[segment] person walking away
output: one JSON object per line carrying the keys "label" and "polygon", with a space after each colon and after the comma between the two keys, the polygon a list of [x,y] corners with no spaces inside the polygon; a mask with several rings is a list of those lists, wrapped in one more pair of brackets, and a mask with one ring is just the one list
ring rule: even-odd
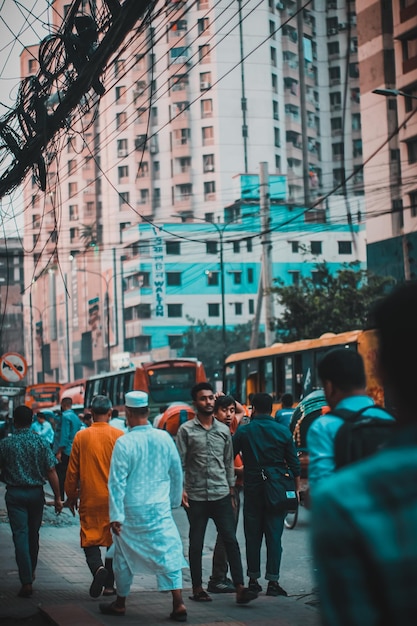
{"label": "person walking away", "polygon": [[117,439],[124,435],[122,431],[109,425],[112,409],[111,401],[107,396],[98,395],[93,398],[90,409],[93,421],[92,426],[80,430],[74,438],[66,474],[65,489],[67,496],[67,505],[73,513],[78,509],[80,518],[80,536],[87,563],[93,577],[89,592],[91,597],[97,598],[103,591],[103,596],[115,594],[112,559],[107,556],[103,565],[101,553],[101,546],[108,548],[113,544],[110,529],[108,480],[112,452]]}
{"label": "person walking away", "polygon": [[[235,454],[241,453],[244,467],[244,501],[243,512],[247,565],[247,574],[249,578],[249,589],[260,592],[262,588],[258,581],[261,574],[260,557],[262,541],[265,535],[267,554],[265,578],[268,582],[266,596],[287,596],[287,592],[279,585],[282,550],[281,540],[286,513],[267,510],[264,499],[261,468],[276,467],[289,468],[295,478],[296,490],[299,491],[300,464],[290,429],[276,422],[272,415],[272,397],[265,393],[255,393],[252,402],[252,416],[250,424],[239,427],[233,437],[233,448]],[[257,459],[253,449],[256,445]]]}
{"label": "person walking away", "polygon": [[336,470],[335,443],[338,432],[344,423],[344,419],[331,411],[347,411],[353,413],[367,410],[363,414],[364,418],[377,418],[383,420],[393,420],[392,416],[384,410],[376,406],[372,398],[367,395],[366,388],[366,378],[363,360],[360,354],[352,349],[342,348],[335,348],[326,353],[319,363],[317,368],[319,377],[322,383],[327,403],[330,411],[314,420],[307,431],[307,447],[309,455],[308,478],[311,497],[314,497],[314,492],[318,483],[326,479]]}
{"label": "person walking away", "polygon": [[125,401],[126,420],[131,430],[116,441],[111,462],[109,480],[110,517],[115,547],[113,564],[117,591],[116,600],[109,604],[102,603],[99,607],[103,614],[120,616],[125,614],[125,603],[130,591],[134,573],[145,572],[156,574],[158,591],[171,591],[173,606],[170,619],[180,622],[186,621],[187,613],[182,596],[182,569],[188,566],[183,554],[181,537],[172,515],[172,508],[178,507],[181,502],[183,477],[180,459],[173,439],[167,432],[154,428],[148,421],[149,414],[148,395],[142,391],[126,392]]}
{"label": "person walking away", "polygon": [[202,555],[205,533],[209,518],[212,518],[221,537],[225,547],[233,581],[236,591],[236,603],[245,604],[257,598],[257,593],[244,587],[240,548],[236,538],[235,521],[232,504],[235,481],[233,447],[229,428],[214,418],[213,414],[215,397],[212,386],[207,382],[201,382],[194,386],[191,391],[194,406],[196,410],[196,417],[182,424],[177,433],[177,444],[185,477],[185,483],[182,501],[189,521],[189,559],[193,590],[191,599],[198,602],[211,601],[211,596],[202,588]]}
{"label": "person walking away", "polygon": [[56,515],[62,511],[62,502],[60,498],[58,477],[55,468],[56,460],[49,446],[30,428],[34,414],[30,408],[22,405],[15,408],[13,415],[14,434],[0,441],[0,468],[3,482],[7,485],[5,499],[15,550],[15,555],[21,586],[17,596],[25,598],[32,596],[32,585],[35,575],[39,550],[39,530],[41,525],[45,500],[43,485],[48,481],[54,494],[54,504]]}
{"label": "person walking away", "polygon": [[340,469],[318,484],[312,501],[311,522],[312,553],[318,586],[322,624],[326,626],[389,626],[393,625],[412,626],[416,623],[417,553],[416,531],[417,519],[417,417],[415,397],[416,371],[414,357],[417,352],[417,282],[413,281],[398,286],[375,304],[370,315],[370,321],[378,336],[378,346],[376,366],[395,417],[395,424],[391,438],[386,445],[373,455]]}
{"label": "person walking away", "polygon": [[53,450],[58,461],[57,472],[59,480],[61,499],[65,500],[65,493],[64,486],[67,469],[73,441],[76,434],[82,427],[82,423],[75,412],[72,409],[72,399],[69,397],[64,397],[61,401],[61,415],[53,445]]}
{"label": "person walking away", "polygon": [[[218,534],[213,552],[212,567],[212,573],[208,585],[207,591],[214,593],[228,593],[235,592],[235,587],[232,581],[227,577],[228,569],[227,553],[220,535]],[[215,399],[213,416],[220,422],[226,425],[230,430],[232,435],[235,431],[239,424],[239,420],[236,414],[236,402],[233,397],[225,395],[220,395]],[[236,479],[234,491],[232,498],[233,511],[235,519],[235,531],[237,528],[240,509],[240,493],[242,489],[243,481],[243,465],[239,453],[234,460],[234,467]]]}
{"label": "person walking away", "polygon": [[51,424],[46,418],[44,413],[40,411],[36,414],[35,419],[32,423],[30,428],[33,432],[37,433],[48,446],[52,447],[54,436],[54,431]]}
{"label": "person walking away", "polygon": [[294,401],[291,393],[285,393],[282,395],[281,402],[282,408],[277,411],[275,415],[275,421],[284,425],[289,428],[290,426],[291,419],[293,415],[294,411],[293,405]]}

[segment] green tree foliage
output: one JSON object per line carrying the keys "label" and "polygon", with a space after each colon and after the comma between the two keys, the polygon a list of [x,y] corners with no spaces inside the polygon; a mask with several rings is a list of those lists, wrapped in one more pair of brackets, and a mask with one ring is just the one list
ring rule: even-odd
{"label": "green tree foliage", "polygon": [[373,275],[365,270],[357,269],[358,263],[348,264],[335,274],[331,273],[327,263],[317,264],[317,272],[314,279],[306,277],[300,279],[298,284],[287,286],[280,279],[276,280],[278,286],[271,289],[276,296],[282,311],[277,320],[277,341],[287,342],[318,337],[324,333],[329,332],[337,333],[366,327],[370,307],[377,299],[383,295],[389,285],[393,282],[392,278]]}
{"label": "green tree foliage", "polygon": [[190,318],[190,326],[183,336],[183,343],[182,348],[177,352],[180,356],[197,358],[203,363],[208,379],[213,382],[217,378],[221,379],[223,366],[224,357],[232,353],[242,351],[249,349],[251,333],[251,322],[244,324],[235,326],[233,330],[226,330],[226,350],[224,351],[223,346],[222,327],[217,327],[209,326],[205,320],[200,320],[196,321]]}

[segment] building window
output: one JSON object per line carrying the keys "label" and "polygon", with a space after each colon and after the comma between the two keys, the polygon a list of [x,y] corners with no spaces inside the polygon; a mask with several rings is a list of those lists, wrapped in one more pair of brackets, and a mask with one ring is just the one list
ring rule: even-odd
{"label": "building window", "polygon": [[170,89],[173,91],[178,91],[185,90],[186,88],[189,83],[187,74],[179,74],[181,75],[176,75],[170,78]]}
{"label": "building window", "polygon": [[291,281],[293,285],[299,285],[300,273],[299,271],[291,270],[290,269],[289,274],[291,278]]}
{"label": "building window", "polygon": [[209,201],[215,200],[216,196],[215,191],[216,193],[215,181],[206,181],[208,182],[204,182],[204,200]]}
{"label": "building window", "polygon": [[201,46],[200,45],[198,50],[199,56],[199,62],[203,64],[205,63],[209,63],[210,61],[210,46],[209,44],[205,44]]}
{"label": "building window", "polygon": [[220,305],[217,303],[208,303],[208,316],[211,317],[219,317],[220,313]]}
{"label": "building window", "polygon": [[214,142],[214,128],[211,126],[207,127],[203,127],[202,130],[202,139],[203,145],[212,145]]}
{"label": "building window", "polygon": [[128,156],[128,143],[127,139],[121,139],[117,140],[117,154],[118,158],[122,158]]}
{"label": "building window", "polygon": [[214,154],[210,154],[206,155],[203,155],[203,169],[204,173],[213,172],[215,168],[214,167]]}
{"label": "building window", "polygon": [[179,241],[167,241],[166,244],[166,254],[169,255],[179,255],[181,254],[180,243]]}
{"label": "building window", "polygon": [[90,217],[93,215],[94,211],[95,205],[94,201],[90,201],[86,203],[85,208],[85,215],[86,217]]}
{"label": "building window", "polygon": [[28,71],[30,75],[36,74],[38,66],[38,64],[37,60],[33,58],[28,60]]}
{"label": "building window", "polygon": [[142,205],[150,203],[149,202],[149,189],[140,189],[139,194],[139,204],[143,204]]}
{"label": "building window", "polygon": [[277,38],[276,37],[276,27],[274,21],[270,20],[269,21],[269,27],[270,37],[273,39]]}
{"label": "building window", "polygon": [[233,252],[236,254],[240,253],[240,241],[233,241]]}
{"label": "building window", "polygon": [[233,280],[233,284],[238,285],[242,284],[242,275],[241,271],[235,271],[230,273],[232,273]]}
{"label": "building window", "polygon": [[311,241],[311,245],[310,243],[311,249],[311,254],[315,255],[319,255],[322,254],[322,242],[320,241]]}
{"label": "building window", "polygon": [[253,299],[249,299],[248,302],[248,310],[249,314],[254,314],[255,310],[254,301]]}
{"label": "building window", "polygon": [[352,242],[350,241],[338,241],[338,253],[342,255],[351,255],[352,253]]}
{"label": "building window", "polygon": [[327,44],[328,56],[330,57],[334,56],[338,56],[340,52],[340,48],[339,41],[334,41]]}
{"label": "building window", "polygon": [[218,286],[219,284],[219,272],[208,271],[206,272],[207,278],[207,285],[210,286]]}
{"label": "building window", "polygon": [[69,208],[69,220],[71,221],[75,221],[79,219],[78,209],[78,205],[70,205]]}
{"label": "building window", "polygon": [[206,253],[209,254],[217,254],[218,252],[218,245],[217,241],[207,241],[206,244]]}
{"label": "building window", "polygon": [[129,202],[130,198],[129,196],[129,192],[119,192],[119,208],[120,210],[127,209],[129,206]]}
{"label": "building window", "polygon": [[197,25],[198,35],[207,34],[205,35],[209,34],[209,28],[210,24],[209,19],[208,17],[202,17],[204,18],[199,18],[197,21]]}
{"label": "building window", "polygon": [[178,350],[182,349],[183,343],[183,336],[181,335],[169,335],[167,336],[169,348],[174,350]]}
{"label": "building window", "polygon": [[292,253],[298,253],[299,251],[299,242],[297,241],[292,241],[290,242],[291,248]]}
{"label": "building window", "polygon": [[210,88],[211,86],[211,72],[203,72],[201,73],[200,74],[200,91],[204,91]]}
{"label": "building window", "polygon": [[247,281],[250,285],[251,284],[254,282],[254,272],[253,268],[249,267],[248,269],[247,267]]}
{"label": "building window", "polygon": [[182,304],[168,304],[167,307],[167,313],[168,317],[175,318],[181,318],[182,316]]}
{"label": "building window", "polygon": [[247,252],[252,252],[253,248],[253,243],[252,239],[248,239],[246,240]]}
{"label": "building window", "polygon": [[281,144],[280,139],[280,129],[278,128],[274,128],[274,143],[275,147],[280,147]]}
{"label": "building window", "polygon": [[340,117],[336,117],[331,119],[331,126],[332,136],[340,135],[342,132],[342,118]]}
{"label": "building window", "polygon": [[136,306],[136,310],[137,318],[140,319],[147,319],[151,318],[151,305],[148,303],[141,303]]}
{"label": "building window", "polygon": [[343,154],[344,150],[344,143],[342,142],[338,142],[340,143],[336,143],[332,144],[332,154],[334,159],[336,160],[340,160]]}
{"label": "building window", "polygon": [[273,100],[272,105],[273,103],[273,119],[275,120],[279,120],[279,106],[277,101]]}
{"label": "building window", "polygon": [[242,315],[243,311],[243,307],[242,303],[235,302],[234,304],[235,310],[235,315]]}
{"label": "building window", "polygon": [[181,286],[181,273],[179,272],[167,272],[166,274],[167,286]]}
{"label": "building window", "polygon": [[72,182],[68,184],[68,197],[71,198],[77,195],[78,191],[77,183],[76,182]]}
{"label": "building window", "polygon": [[203,99],[205,100],[201,100],[201,117],[204,118],[212,117],[213,113],[213,103],[212,99]]}
{"label": "building window", "polygon": [[340,110],[341,110],[341,103],[342,101],[340,92],[331,92],[329,98],[330,96],[330,103],[331,111]]}
{"label": "building window", "polygon": [[341,80],[341,71],[339,66],[334,66],[336,67],[330,67],[329,70],[329,82],[330,86],[339,85]]}
{"label": "building window", "polygon": [[118,181],[119,183],[128,181],[128,165],[118,166]]}
{"label": "building window", "polygon": [[115,98],[117,103],[120,104],[126,103],[127,87],[125,86],[117,86],[115,89]]}
{"label": "building window", "polygon": [[271,75],[272,85],[272,90],[274,93],[278,93],[278,79],[277,75],[273,74]]}
{"label": "building window", "polygon": [[68,161],[68,174],[70,175],[74,174],[77,168],[77,163],[75,159],[72,159]]}
{"label": "building window", "polygon": [[275,67],[277,66],[277,53],[276,48],[272,47],[270,49],[270,55],[271,65]]}
{"label": "building window", "polygon": [[407,147],[408,159],[408,164],[412,164],[417,162],[417,138],[414,138],[409,141],[406,142]]}
{"label": "building window", "polygon": [[181,129],[177,129],[173,131],[173,140],[174,146],[187,145],[189,141],[191,133],[190,129],[188,128],[185,128]]}
{"label": "building window", "polygon": [[417,191],[415,191],[409,194],[410,213],[411,212],[411,217],[416,217],[417,215]]}
{"label": "building window", "polygon": [[133,354],[137,353],[148,352],[151,350],[151,336],[142,335],[137,337],[129,338],[125,339],[125,350]]}
{"label": "building window", "polygon": [[173,64],[183,64],[187,62],[189,52],[187,47],[179,46],[181,47],[175,47],[170,49],[170,62]]}
{"label": "building window", "polygon": [[73,135],[72,137],[69,137],[67,141],[67,151],[68,153],[72,153],[76,151],[76,143],[77,145],[76,139]]}
{"label": "building window", "polygon": [[192,195],[192,184],[181,184],[176,186],[177,194],[177,199],[182,202],[184,201],[188,201],[189,199]]}
{"label": "building window", "polygon": [[[147,177],[149,174],[149,166],[148,162],[141,162],[138,169],[138,177]],[[120,167],[119,170],[121,169]]]}
{"label": "building window", "polygon": [[114,63],[114,75],[116,78],[123,74],[125,70],[125,61],[121,59],[116,59]]}
{"label": "building window", "polygon": [[160,208],[161,204],[161,192],[160,188],[156,188],[155,186],[153,196],[153,209]]}
{"label": "building window", "polygon": [[128,112],[125,111],[118,113],[116,115],[116,128],[118,129],[122,129],[126,127],[127,123],[127,113]]}

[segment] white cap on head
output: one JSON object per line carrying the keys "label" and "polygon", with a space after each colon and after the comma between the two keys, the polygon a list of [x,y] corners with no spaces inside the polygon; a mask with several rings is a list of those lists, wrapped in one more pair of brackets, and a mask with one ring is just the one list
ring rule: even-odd
{"label": "white cap on head", "polygon": [[148,407],[148,394],[142,391],[132,391],[125,394],[125,406],[132,408],[143,408]]}

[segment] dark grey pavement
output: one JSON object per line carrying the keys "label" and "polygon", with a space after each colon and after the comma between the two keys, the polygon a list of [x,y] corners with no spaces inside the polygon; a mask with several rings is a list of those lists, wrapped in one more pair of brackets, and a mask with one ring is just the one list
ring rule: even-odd
{"label": "dark grey pavement", "polygon": [[[20,587],[14,556],[14,548],[4,505],[4,486],[0,486],[0,625],[5,626],[16,624],[40,624],[39,612],[50,620],[44,622],[62,626],[89,626],[122,624],[126,626],[137,625],[161,626],[170,623],[171,594],[156,592],[155,576],[135,576],[131,594],[128,599],[126,614],[122,618],[101,615],[98,603],[113,600],[107,598],[91,599],[88,593],[91,577],[85,562],[84,554],[79,545],[79,533],[78,518],[73,519],[66,509],[57,520],[51,507],[45,507],[44,523],[41,529],[40,553],[33,596],[29,599],[17,598],[17,592]],[[246,606],[236,605],[234,594],[212,594],[213,601],[209,603],[195,603],[187,598],[191,594],[189,571],[184,569],[184,596],[188,613],[187,624],[242,626],[247,625],[270,626],[319,626],[320,621],[315,597],[311,590],[310,574],[293,578],[290,585],[282,583],[289,593],[289,597],[268,597],[262,592],[256,601]],[[211,549],[205,546],[206,553],[203,559],[204,580],[207,581],[211,559]],[[181,532],[187,546],[185,525]],[[307,557],[303,566],[308,570],[309,565]],[[287,539],[295,531],[287,531]],[[259,580],[265,589],[265,580]],[[178,511],[180,517],[184,511]]]}

